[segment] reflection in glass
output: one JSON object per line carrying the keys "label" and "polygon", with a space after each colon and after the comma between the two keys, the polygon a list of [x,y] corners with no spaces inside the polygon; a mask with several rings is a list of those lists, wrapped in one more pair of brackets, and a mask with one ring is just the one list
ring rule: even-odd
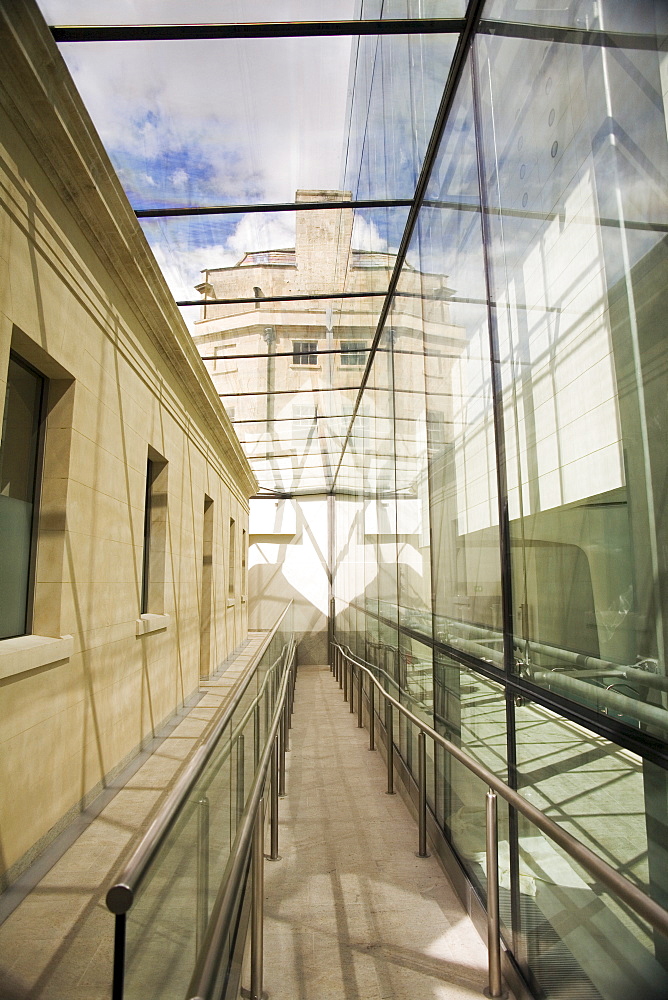
{"label": "reflection in glass", "polygon": [[490,205],[491,257],[502,365],[513,577],[515,650],[526,676],[562,695],[665,738],[668,728],[662,588],[666,466],[666,372],[657,361],[658,334],[666,308],[668,151],[664,109],[651,96],[661,88],[658,53],[479,36],[478,42],[486,198]]}

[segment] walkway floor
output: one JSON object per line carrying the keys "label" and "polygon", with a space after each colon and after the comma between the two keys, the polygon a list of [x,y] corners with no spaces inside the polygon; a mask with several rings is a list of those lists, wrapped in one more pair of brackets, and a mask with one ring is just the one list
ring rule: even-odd
{"label": "walkway floor", "polygon": [[0,1000],[108,1000],[111,994],[114,919],[105,906],[105,896],[109,883],[140,830],[146,828],[153,812],[248,667],[267,633],[250,631],[248,639],[212,679],[201,683],[202,698],[188,711],[180,713],[148,749],[138,756],[121,776],[46,850],[40,859],[0,898]]}
{"label": "walkway floor", "polygon": [[283,860],[265,865],[266,899],[264,988],[271,1000],[458,1000],[481,997],[486,981],[487,951],[436,859],[417,859],[417,829],[400,795],[386,795],[386,771],[380,754],[368,751],[368,731],[359,729],[327,667],[299,667],[287,777],[287,798],[281,801],[279,851]]}

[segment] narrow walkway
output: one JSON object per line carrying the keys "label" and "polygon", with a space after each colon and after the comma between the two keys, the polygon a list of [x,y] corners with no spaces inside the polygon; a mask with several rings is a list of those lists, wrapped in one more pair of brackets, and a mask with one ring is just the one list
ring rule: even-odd
{"label": "narrow walkway", "polygon": [[481,997],[487,975],[487,950],[435,858],[417,859],[417,828],[399,794],[387,796],[385,765],[379,753],[368,751],[368,732],[358,727],[327,667],[299,668],[287,777],[287,798],[281,801],[279,851],[283,860],[265,865],[265,989],[272,1000],[461,1000]]}
{"label": "narrow walkway", "polygon": [[111,994],[114,919],[105,906],[105,895],[111,879],[141,832],[146,829],[156,809],[231,694],[256,653],[267,632],[250,632],[247,640],[210,679],[200,684],[201,697],[192,708],[180,711],[146,750],[139,754],[84,813],[80,815],[0,899],[0,1000],[108,1000]]}

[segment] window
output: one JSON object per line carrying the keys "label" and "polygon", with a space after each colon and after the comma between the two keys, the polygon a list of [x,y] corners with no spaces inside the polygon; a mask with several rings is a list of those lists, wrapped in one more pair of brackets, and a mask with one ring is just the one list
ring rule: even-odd
{"label": "window", "polygon": [[162,614],[164,610],[164,594],[165,560],[167,533],[167,462],[150,447],[147,463],[144,528],[141,599],[140,614]]}
{"label": "window", "polygon": [[229,526],[229,557],[228,580],[228,593],[231,598],[235,593],[235,577],[236,563],[235,559],[236,539],[236,523],[234,519],[230,517]]}
{"label": "window", "polygon": [[300,342],[296,340],[293,344],[293,365],[309,365],[314,366],[318,364],[317,351],[317,341]]}
{"label": "window", "polygon": [[366,342],[350,341],[348,342],[341,342],[341,351],[340,362],[342,366],[363,366],[366,362]]}
{"label": "window", "polygon": [[247,593],[247,533],[245,529],[242,529],[241,561],[241,570],[242,584],[241,582],[242,593],[245,597]]}
{"label": "window", "polygon": [[41,437],[41,424],[45,379],[15,355],[10,354],[0,449],[0,551],[2,555],[2,570],[0,574],[0,639],[27,634],[31,627],[32,580],[34,569],[37,500],[39,488]]}

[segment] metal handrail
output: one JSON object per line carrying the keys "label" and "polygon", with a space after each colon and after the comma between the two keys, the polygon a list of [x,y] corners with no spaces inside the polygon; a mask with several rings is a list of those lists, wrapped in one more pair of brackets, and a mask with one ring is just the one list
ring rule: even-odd
{"label": "metal handrail", "polygon": [[[228,935],[233,921],[240,890],[246,873],[249,852],[253,843],[253,903],[251,955],[251,997],[258,1000],[262,994],[262,874],[264,822],[264,789],[270,762],[274,761],[273,785],[277,780],[278,737],[279,725],[287,728],[286,711],[290,711],[291,684],[294,680],[294,663],[295,643],[291,640],[286,659],[288,665],[281,681],[271,726],[244,811],[239,822],[224,876],[212,909],[206,933],[189,986],[187,997],[191,1000],[210,1000],[217,981]],[[272,807],[272,824],[277,817]]]}
{"label": "metal handrail", "polygon": [[[498,840],[496,825],[496,793],[500,796],[558,845],[574,860],[630,907],[637,914],[664,935],[668,937],[668,912],[649,896],[488,769],[456,745],[436,731],[389,694],[374,675],[371,669],[347,654],[339,643],[334,640],[332,644],[338,656],[349,662],[351,675],[355,667],[365,672],[385,700],[388,735],[387,761],[388,765],[388,791],[392,790],[393,749],[390,744],[392,739],[391,711],[387,712],[388,705],[393,706],[422,732],[488,785],[487,808],[488,945],[490,957],[490,975],[489,996],[501,997],[500,962],[500,919],[498,909]],[[426,838],[426,797],[421,787],[419,816],[421,857]],[[358,688],[358,717],[361,721],[361,684]],[[352,675],[344,690],[349,689],[352,697],[353,686]],[[346,667],[335,663],[334,670],[343,670],[345,675]],[[369,725],[374,726],[373,716]],[[495,872],[497,881],[493,886]]]}
{"label": "metal handrail", "polygon": [[[177,818],[180,808],[192,790],[206,765],[215,751],[218,743],[245,694],[254,674],[251,670],[246,680],[237,690],[207,738],[197,749],[167,796],[161,808],[107,893],[106,904],[109,910],[116,915],[127,913],[132,905],[138,889],[153,860]],[[281,624],[291,605],[291,600],[263,641],[254,659],[259,662]]]}

